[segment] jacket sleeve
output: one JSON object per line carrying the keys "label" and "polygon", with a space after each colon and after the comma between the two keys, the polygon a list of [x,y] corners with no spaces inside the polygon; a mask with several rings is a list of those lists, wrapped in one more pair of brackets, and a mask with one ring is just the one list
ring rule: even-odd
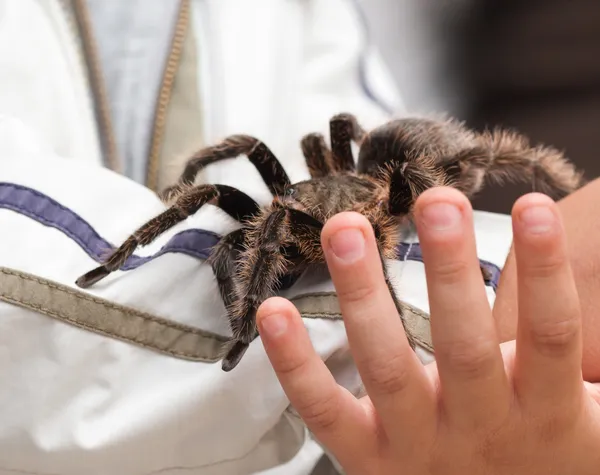
{"label": "jacket sleeve", "polygon": [[[61,158],[39,143],[35,133],[18,120],[3,117],[0,121],[0,153],[4,156],[0,189],[0,381],[0,465],[25,473],[81,474],[93,467],[95,474],[158,473],[174,474],[191,470],[195,474],[219,475],[256,473],[282,465],[281,471],[270,471],[270,475],[298,475],[306,472],[320,451],[309,443],[303,426],[285,410],[288,405],[257,339],[236,372],[223,373],[219,361],[230,335],[211,269],[205,261],[217,235],[226,232],[230,222],[208,208],[163,234],[147,247],[138,249],[123,268],[85,291],[74,285],[78,276],[97,266],[114,245],[119,245],[136,227],[164,210],[164,206],[150,190],[105,168]],[[316,345],[319,353],[332,353],[344,335],[338,328],[336,337]],[[301,460],[289,462],[303,446],[309,450]]]}
{"label": "jacket sleeve", "polygon": [[[62,158],[43,148],[30,145],[35,137],[14,120],[0,120],[0,150],[5,158],[0,195],[0,353],[11,357],[0,358],[0,464],[25,473],[82,474],[94,466],[94,473],[180,473],[181,466],[199,475],[221,475],[269,472],[264,475],[307,475],[322,452],[310,439],[303,424],[290,407],[258,338],[254,340],[237,368],[225,374],[219,362],[231,336],[212,270],[206,260],[217,238],[233,229],[230,219],[208,206],[135,252],[122,269],[84,291],[74,285],[76,278],[99,264],[112,246],[121,244],[133,230],[166,208],[150,190],[107,169]],[[352,360],[332,281],[308,273],[282,294],[295,304],[303,317],[315,349],[340,383],[358,396],[363,390]],[[401,260],[390,262],[391,274],[420,342],[419,355],[424,362],[432,360],[425,275],[418,244],[405,244]],[[497,275],[510,247],[510,217],[483,214],[475,218],[480,257]],[[493,302],[493,284],[485,287]]]}
{"label": "jacket sleeve", "polygon": [[80,57],[77,43],[60,2],[53,1],[41,2],[27,0],[18,2],[0,2],[0,13],[2,20],[0,31],[0,115],[17,119],[26,124],[37,133],[40,139],[57,153],[72,160],[103,165],[101,150],[84,64]]}

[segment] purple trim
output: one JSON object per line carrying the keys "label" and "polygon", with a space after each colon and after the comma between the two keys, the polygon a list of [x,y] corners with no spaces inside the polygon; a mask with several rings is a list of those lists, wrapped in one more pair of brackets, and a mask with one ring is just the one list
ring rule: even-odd
{"label": "purple trim", "polygon": [[[101,263],[106,254],[115,247],[104,239],[82,218],[78,214],[62,205],[50,197],[32,189],[16,184],[0,182],[0,208],[9,209],[29,217],[46,226],[54,228],[62,232],[74,241],[94,260]],[[203,260],[209,257],[212,248],[220,239],[219,235],[210,231],[198,229],[189,229],[176,234],[156,253],[150,256],[144,256],[132,255],[123,266],[121,270],[131,270],[167,253],[181,253]],[[398,250],[402,259],[423,262],[422,253],[419,244],[400,243]],[[500,268],[489,262],[480,260],[481,264],[491,273],[492,277],[486,284],[496,290],[500,273]]]}
{"label": "purple trim", "polygon": [[[409,251],[410,244],[405,243],[401,243],[398,248],[398,255],[402,256],[402,260],[407,260],[423,262],[422,251],[418,243],[413,243]],[[486,269],[490,273],[491,279],[485,281],[486,285],[491,286],[495,292],[496,291],[501,272],[500,268],[491,262],[479,259],[480,265]],[[409,252],[407,258],[403,257]]]}
{"label": "purple trim", "polygon": [[[62,205],[50,197],[32,189],[19,185],[8,183],[0,183],[0,207],[12,210],[62,232],[74,241],[94,260],[101,263],[108,252],[114,249],[113,245],[104,239],[82,218],[78,214]],[[172,237],[157,253],[151,256],[143,256],[131,255],[121,270],[132,270],[166,253],[172,252],[183,253],[199,259],[206,259],[210,254],[210,249],[219,241],[219,236],[212,232],[204,230],[190,229],[181,232]]]}

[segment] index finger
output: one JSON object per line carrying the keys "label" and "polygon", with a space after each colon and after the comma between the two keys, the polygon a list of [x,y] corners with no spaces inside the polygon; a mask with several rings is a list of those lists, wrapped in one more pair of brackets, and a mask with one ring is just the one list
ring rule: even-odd
{"label": "index finger", "polygon": [[313,434],[334,453],[340,462],[346,466],[357,466],[375,450],[374,424],[373,420],[351,393],[337,383],[325,364],[315,351],[298,312],[291,302],[279,297],[275,297],[265,301],[257,310],[257,322],[262,342],[279,381],[290,402]]}

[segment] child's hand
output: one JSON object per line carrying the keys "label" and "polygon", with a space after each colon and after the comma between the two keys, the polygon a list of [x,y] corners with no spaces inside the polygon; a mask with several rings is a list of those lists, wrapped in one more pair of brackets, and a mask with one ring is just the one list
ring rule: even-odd
{"label": "child's hand", "polygon": [[415,213],[426,268],[436,363],[424,368],[410,348],[384,280],[370,223],[358,214],[346,213],[333,217],[324,228],[322,240],[340,302],[353,355],[369,395],[359,401],[338,385],[312,348],[300,316],[292,304],[281,298],[269,299],[259,310],[258,323],[265,348],[289,399],[316,437],[334,453],[348,474],[467,475],[579,475],[600,473],[600,390],[581,381],[581,327],[579,301],[567,258],[564,234],[556,206],[548,197],[534,194],[521,198],[514,207],[513,218],[515,248],[518,262],[519,325],[517,341],[499,346],[476,255],[471,206],[466,198],[454,189],[431,189],[418,200]]}

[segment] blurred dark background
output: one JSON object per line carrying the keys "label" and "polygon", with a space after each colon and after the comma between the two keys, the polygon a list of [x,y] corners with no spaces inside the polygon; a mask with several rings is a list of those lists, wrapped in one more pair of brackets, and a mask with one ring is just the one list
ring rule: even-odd
{"label": "blurred dark background", "polygon": [[[378,24],[372,31],[407,103],[410,112],[447,111],[477,129],[498,126],[511,127],[526,135],[534,142],[542,142],[562,150],[591,179],[600,176],[600,19],[600,0],[369,0],[363,2],[371,24]],[[488,187],[473,203],[477,209],[508,213],[517,197],[529,191],[531,187],[510,185],[500,189]]]}

